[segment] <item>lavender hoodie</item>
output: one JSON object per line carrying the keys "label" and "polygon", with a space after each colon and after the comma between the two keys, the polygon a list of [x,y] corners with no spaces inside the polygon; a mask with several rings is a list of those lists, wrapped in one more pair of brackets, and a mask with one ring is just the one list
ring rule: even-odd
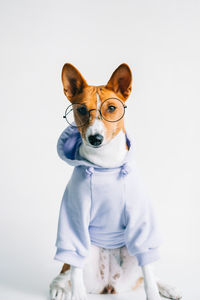
{"label": "lavender hoodie", "polygon": [[58,141],[57,150],[60,157],[69,164],[75,167],[70,180],[67,185],[62,200],[59,217],[56,245],[57,249],[55,259],[74,266],[83,267],[86,261],[89,250],[91,244],[104,248],[111,249],[126,246],[130,255],[137,257],[140,266],[153,262],[159,258],[158,247],[161,242],[160,236],[158,232],[152,208],[151,203],[139,178],[133,158],[133,147],[131,143],[130,137],[126,135],[127,142],[129,150],[122,164],[114,168],[103,168],[92,163],[82,158],[79,153],[79,148],[82,141],[81,136],[77,128],[69,126],[62,133]]}

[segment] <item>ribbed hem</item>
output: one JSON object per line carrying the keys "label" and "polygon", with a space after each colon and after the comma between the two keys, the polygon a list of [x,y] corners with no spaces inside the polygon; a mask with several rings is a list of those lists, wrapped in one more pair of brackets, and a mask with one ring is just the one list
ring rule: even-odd
{"label": "ribbed hem", "polygon": [[141,254],[136,254],[136,255],[138,262],[139,266],[143,266],[147,264],[149,264],[159,259],[160,257],[159,253],[157,248],[151,248],[153,249],[149,249],[148,252],[140,253]]}
{"label": "ribbed hem", "polygon": [[57,248],[56,255],[55,254],[54,259],[73,266],[82,268],[84,265],[85,261],[85,257],[84,257],[80,255],[76,253],[78,252],[66,250],[61,248]]}

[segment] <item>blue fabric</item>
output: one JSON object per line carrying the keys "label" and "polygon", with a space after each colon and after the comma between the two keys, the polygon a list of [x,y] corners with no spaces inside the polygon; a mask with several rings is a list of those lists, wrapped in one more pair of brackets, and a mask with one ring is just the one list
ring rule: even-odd
{"label": "blue fabric", "polygon": [[133,157],[133,148],[130,137],[126,135],[129,150],[125,158],[123,163],[115,168],[103,168],[92,163],[79,156],[79,148],[82,141],[79,131],[75,128],[71,127],[67,127],[60,136],[57,146],[59,156],[69,164],[75,167],[70,180],[67,185],[62,200],[59,217],[56,245],[57,249],[54,259],[79,267],[83,267],[86,261],[89,250],[91,244],[104,248],[111,249],[126,246],[130,255],[137,257],[139,265],[144,265],[159,259],[158,248],[161,242],[160,236],[158,232],[150,199],[145,193],[145,189],[139,177]]}

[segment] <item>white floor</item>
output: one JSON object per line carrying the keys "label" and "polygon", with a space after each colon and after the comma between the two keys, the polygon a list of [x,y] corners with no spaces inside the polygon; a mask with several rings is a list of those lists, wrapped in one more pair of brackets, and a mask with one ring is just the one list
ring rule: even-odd
{"label": "white floor", "polygon": [[[19,269],[17,274],[8,269],[4,276],[1,276],[0,287],[0,298],[3,300],[48,300],[48,287],[49,283],[54,276],[55,272],[54,267],[45,275],[45,266],[40,266],[39,272],[35,272],[36,268],[30,266],[26,269],[24,268],[21,270]],[[200,280],[199,271],[193,266],[188,264],[184,265],[178,265],[172,264],[170,268],[169,264],[165,265],[156,265],[157,274],[165,281],[171,284],[175,285],[182,291],[184,300],[200,300],[200,289],[199,278]],[[145,296],[142,286],[137,291],[130,293],[123,294],[119,295],[88,295],[88,300],[109,300],[113,299],[128,300],[145,300]],[[30,273],[29,273],[24,270],[30,270]],[[59,269],[57,265],[56,264],[56,269]]]}

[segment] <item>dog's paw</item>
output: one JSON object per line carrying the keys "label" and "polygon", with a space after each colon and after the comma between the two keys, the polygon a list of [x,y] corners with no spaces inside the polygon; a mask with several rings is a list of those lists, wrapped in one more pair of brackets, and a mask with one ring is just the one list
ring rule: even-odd
{"label": "dog's paw", "polygon": [[158,282],[158,288],[161,295],[167,298],[171,299],[178,300],[182,298],[182,294],[176,287],[163,283]]}
{"label": "dog's paw", "polygon": [[148,294],[146,299],[149,300],[161,300],[161,299],[160,295],[149,294],[149,296]]}
{"label": "dog's paw", "polygon": [[71,300],[71,293],[70,284],[69,275],[65,273],[58,275],[52,282],[50,285],[50,300]]}
{"label": "dog's paw", "polygon": [[145,289],[146,295],[146,299],[149,300],[161,300],[161,298],[159,292],[157,288],[147,288]]}
{"label": "dog's paw", "polygon": [[83,283],[84,282],[80,282],[74,286],[72,290],[71,300],[87,300],[87,295],[85,287]]}
{"label": "dog's paw", "polygon": [[53,286],[55,287],[50,288],[50,300],[65,300],[66,294],[66,293],[65,289],[62,288],[58,286]]}
{"label": "dog's paw", "polygon": [[[74,293],[71,297],[71,299],[72,300],[87,300],[87,294],[85,293],[79,292]],[[69,300],[70,300],[70,299],[66,299]]]}

